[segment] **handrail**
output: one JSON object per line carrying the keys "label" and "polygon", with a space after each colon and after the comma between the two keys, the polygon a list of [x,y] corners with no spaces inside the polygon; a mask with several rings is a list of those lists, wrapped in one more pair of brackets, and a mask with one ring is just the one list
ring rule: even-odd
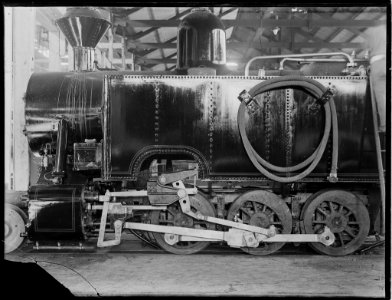
{"label": "handrail", "polygon": [[[279,70],[284,70],[284,66],[283,66],[286,61],[308,62],[343,62],[347,61],[345,59],[331,58],[320,58],[322,59],[314,58],[291,58],[287,57],[289,58],[285,58],[280,61],[280,65]],[[365,62],[369,60],[367,59],[355,59],[353,63],[361,61]]]}
{"label": "handrail", "polygon": [[285,58],[291,58],[289,57],[295,58],[302,57],[323,56],[331,56],[340,55],[345,56],[348,60],[350,65],[353,66],[355,65],[354,61],[352,57],[346,53],[342,52],[330,52],[326,53],[317,53],[297,54],[276,55],[261,56],[257,56],[253,58],[248,61],[245,67],[245,76],[249,76],[249,68],[252,62],[256,60],[262,59]]}

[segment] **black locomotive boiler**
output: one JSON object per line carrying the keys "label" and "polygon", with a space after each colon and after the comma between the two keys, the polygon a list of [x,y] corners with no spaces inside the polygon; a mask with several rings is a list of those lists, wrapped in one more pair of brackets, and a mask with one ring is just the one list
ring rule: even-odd
{"label": "black locomotive boiler", "polygon": [[277,251],[287,242],[306,242],[319,252],[330,255],[345,255],[354,252],[363,244],[370,230],[369,206],[381,203],[375,192],[379,184],[373,129],[370,92],[367,78],[351,60],[340,65],[347,73],[326,75],[322,71],[310,73],[299,71],[267,71],[263,74],[240,75],[226,69],[225,32],[221,21],[207,10],[196,9],[182,20],[178,30],[177,69],[172,72],[99,71],[94,69],[93,49],[110,24],[104,13],[96,9],[79,8],[70,10],[56,22],[74,48],[75,71],[63,73],[36,73],[31,76],[26,93],[26,133],[32,153],[42,161],[38,178],[33,180],[23,201],[26,211],[8,206],[9,219],[18,224],[14,233],[10,228],[8,252],[14,250],[24,239],[15,236],[26,230],[26,237],[38,247],[56,248],[82,244],[91,239],[97,239],[97,248],[119,245],[123,232],[129,231],[144,240],[175,254],[187,254],[199,252],[213,242],[224,242],[252,254],[263,255]]}

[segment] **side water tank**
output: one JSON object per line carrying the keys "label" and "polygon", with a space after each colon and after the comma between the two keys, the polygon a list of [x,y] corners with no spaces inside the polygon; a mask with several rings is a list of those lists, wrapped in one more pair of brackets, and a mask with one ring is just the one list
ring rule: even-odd
{"label": "side water tank", "polygon": [[218,69],[226,65],[226,38],[223,24],[219,18],[205,8],[196,8],[182,20],[178,28],[177,39],[178,43],[177,56],[177,69],[180,71],[184,71],[190,68],[195,68],[202,67]]}

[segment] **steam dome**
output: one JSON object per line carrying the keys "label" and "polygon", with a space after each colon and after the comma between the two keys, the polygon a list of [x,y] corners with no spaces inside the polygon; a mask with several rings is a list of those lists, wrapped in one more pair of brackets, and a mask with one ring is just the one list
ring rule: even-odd
{"label": "steam dome", "polygon": [[178,28],[178,34],[177,39],[178,43],[177,54],[177,70],[183,70],[199,67],[218,68],[226,64],[226,40],[224,26],[220,19],[217,17],[207,9],[203,8],[194,9],[193,11],[182,20]]}

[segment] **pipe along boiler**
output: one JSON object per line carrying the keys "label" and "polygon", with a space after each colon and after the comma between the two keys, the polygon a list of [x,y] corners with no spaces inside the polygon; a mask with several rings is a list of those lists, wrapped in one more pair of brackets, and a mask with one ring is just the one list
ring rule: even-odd
{"label": "pipe along boiler", "polygon": [[[354,252],[363,244],[370,231],[375,217],[369,214],[370,208],[379,208],[381,202],[377,192],[379,182],[375,149],[369,86],[366,73],[345,53],[334,62],[335,53],[325,53],[323,61],[313,60],[311,69],[294,71],[282,70],[267,70],[254,74],[241,75],[226,68],[226,37],[222,22],[207,9],[195,9],[181,21],[178,29],[177,68],[171,72],[143,72],[104,70],[94,67],[94,48],[111,24],[107,12],[95,8],[68,8],[66,14],[56,22],[74,49],[74,72],[33,73],[26,92],[26,134],[33,159],[41,161],[37,177],[31,175],[28,192],[21,197],[20,205],[6,204],[6,251],[11,252],[20,246],[26,238],[38,249],[83,248],[88,239],[96,239],[98,247],[108,247],[120,244],[122,235],[129,231],[144,241],[174,254],[191,254],[201,251],[211,243],[223,241],[250,254],[265,255],[278,251],[286,242],[309,243],[316,251],[329,255],[346,255]],[[265,58],[299,58],[310,60],[319,54],[270,56]],[[325,72],[326,60],[329,68],[334,65],[339,71]]]}

